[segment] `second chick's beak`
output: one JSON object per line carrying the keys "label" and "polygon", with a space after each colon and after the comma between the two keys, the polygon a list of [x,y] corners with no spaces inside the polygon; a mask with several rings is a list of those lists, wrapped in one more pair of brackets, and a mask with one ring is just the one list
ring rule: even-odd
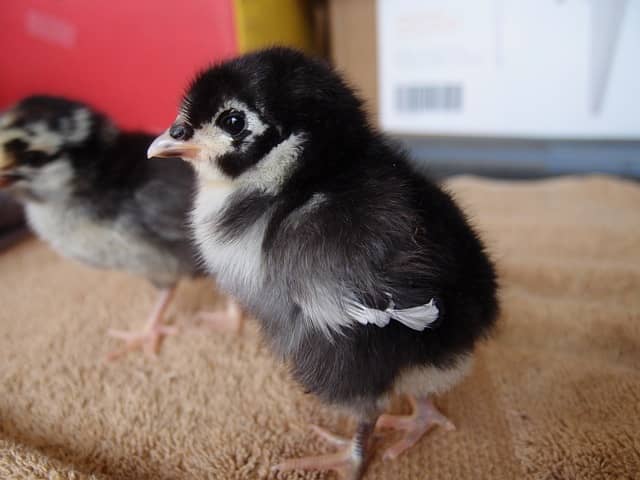
{"label": "second chick's beak", "polygon": [[20,179],[17,175],[13,173],[12,169],[13,165],[13,161],[8,154],[5,153],[3,145],[0,144],[0,188],[7,187],[11,185],[15,180]]}
{"label": "second chick's beak", "polygon": [[10,186],[13,183],[14,179],[12,176],[4,174],[0,171],[0,189]]}
{"label": "second chick's beak", "polygon": [[192,128],[184,124],[176,123],[152,142],[147,151],[147,158],[158,157],[166,158],[171,157],[178,157],[188,161],[197,159],[201,151],[201,147],[191,141],[193,133]]}

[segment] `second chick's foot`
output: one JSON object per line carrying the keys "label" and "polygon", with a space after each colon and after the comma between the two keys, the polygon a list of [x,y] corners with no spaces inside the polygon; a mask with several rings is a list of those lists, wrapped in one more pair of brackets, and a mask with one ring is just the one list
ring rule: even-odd
{"label": "second chick's foot", "polygon": [[157,325],[139,332],[133,331],[110,330],[106,333],[110,336],[124,341],[125,345],[107,355],[107,360],[112,361],[119,359],[128,353],[137,350],[142,350],[148,355],[153,357],[157,356],[161,342],[164,336],[174,335],[178,333],[178,328],[171,326]]}
{"label": "second chick's foot", "polygon": [[364,424],[359,425],[356,434],[353,439],[349,439],[337,436],[318,426],[312,425],[312,430],[327,442],[339,448],[335,453],[287,460],[273,467],[272,470],[282,471],[291,470],[308,470],[335,471],[341,480],[357,480],[361,478],[364,470],[370,435],[373,430],[373,424]]}
{"label": "second chick's foot", "polygon": [[384,414],[379,417],[376,425],[376,429],[384,429],[388,428],[403,431],[402,438],[388,448],[383,455],[383,460],[394,460],[401,454],[416,444],[422,437],[425,433],[435,426],[440,426],[449,431],[455,430],[454,424],[440,412],[429,398],[425,397],[416,398],[409,395],[409,400],[413,408],[413,412],[409,415],[396,415]]}
{"label": "second chick's foot", "polygon": [[155,357],[159,350],[163,337],[177,334],[179,330],[175,327],[162,324],[164,313],[172,298],[174,293],[175,288],[170,288],[162,291],[159,299],[143,330],[137,331],[110,330],[106,333],[110,336],[124,341],[125,345],[107,355],[107,361],[113,361],[119,359],[129,352],[137,350],[142,350],[149,356]]}

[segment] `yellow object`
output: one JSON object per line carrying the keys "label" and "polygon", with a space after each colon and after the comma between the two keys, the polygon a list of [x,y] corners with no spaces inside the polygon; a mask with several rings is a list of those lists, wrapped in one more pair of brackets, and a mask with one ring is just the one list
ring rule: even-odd
{"label": "yellow object", "polygon": [[245,53],[265,47],[280,45],[294,47],[309,53],[316,53],[312,25],[312,16],[308,1],[302,0],[234,0],[235,24],[237,35],[239,53]]}

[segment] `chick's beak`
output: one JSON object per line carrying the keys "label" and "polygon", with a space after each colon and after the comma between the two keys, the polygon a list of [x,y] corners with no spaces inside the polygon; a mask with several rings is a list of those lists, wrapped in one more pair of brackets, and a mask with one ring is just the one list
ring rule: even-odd
{"label": "chick's beak", "polygon": [[12,178],[3,174],[4,173],[0,171],[0,189],[1,189],[7,186],[11,185],[12,182],[13,184]]}
{"label": "chick's beak", "polygon": [[175,139],[171,137],[168,130],[167,130],[152,142],[147,151],[147,158],[158,157],[166,158],[173,157],[178,157],[187,160],[195,160],[202,149],[197,145],[188,141]]}

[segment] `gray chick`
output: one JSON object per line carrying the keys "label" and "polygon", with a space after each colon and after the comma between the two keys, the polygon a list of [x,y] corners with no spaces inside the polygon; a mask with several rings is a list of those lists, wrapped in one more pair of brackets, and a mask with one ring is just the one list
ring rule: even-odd
{"label": "gray chick", "polygon": [[[19,102],[0,117],[0,187],[24,204],[28,221],[35,233],[60,254],[97,268],[123,270],[147,278],[159,291],[159,298],[142,331],[138,332],[110,330],[109,335],[126,341],[124,347],[109,354],[108,359],[115,359],[131,350],[142,349],[149,354],[157,354],[162,337],[176,333],[176,328],[163,324],[163,317],[174,295],[177,283],[181,277],[197,277],[204,273],[185,227],[194,189],[194,176],[190,168],[178,159],[146,159],[146,149],[153,136],[143,133],[120,132],[107,117],[78,102],[51,96],[33,96]],[[237,306],[230,301],[225,312],[202,314],[202,319],[221,328],[239,328],[241,315]]]}

